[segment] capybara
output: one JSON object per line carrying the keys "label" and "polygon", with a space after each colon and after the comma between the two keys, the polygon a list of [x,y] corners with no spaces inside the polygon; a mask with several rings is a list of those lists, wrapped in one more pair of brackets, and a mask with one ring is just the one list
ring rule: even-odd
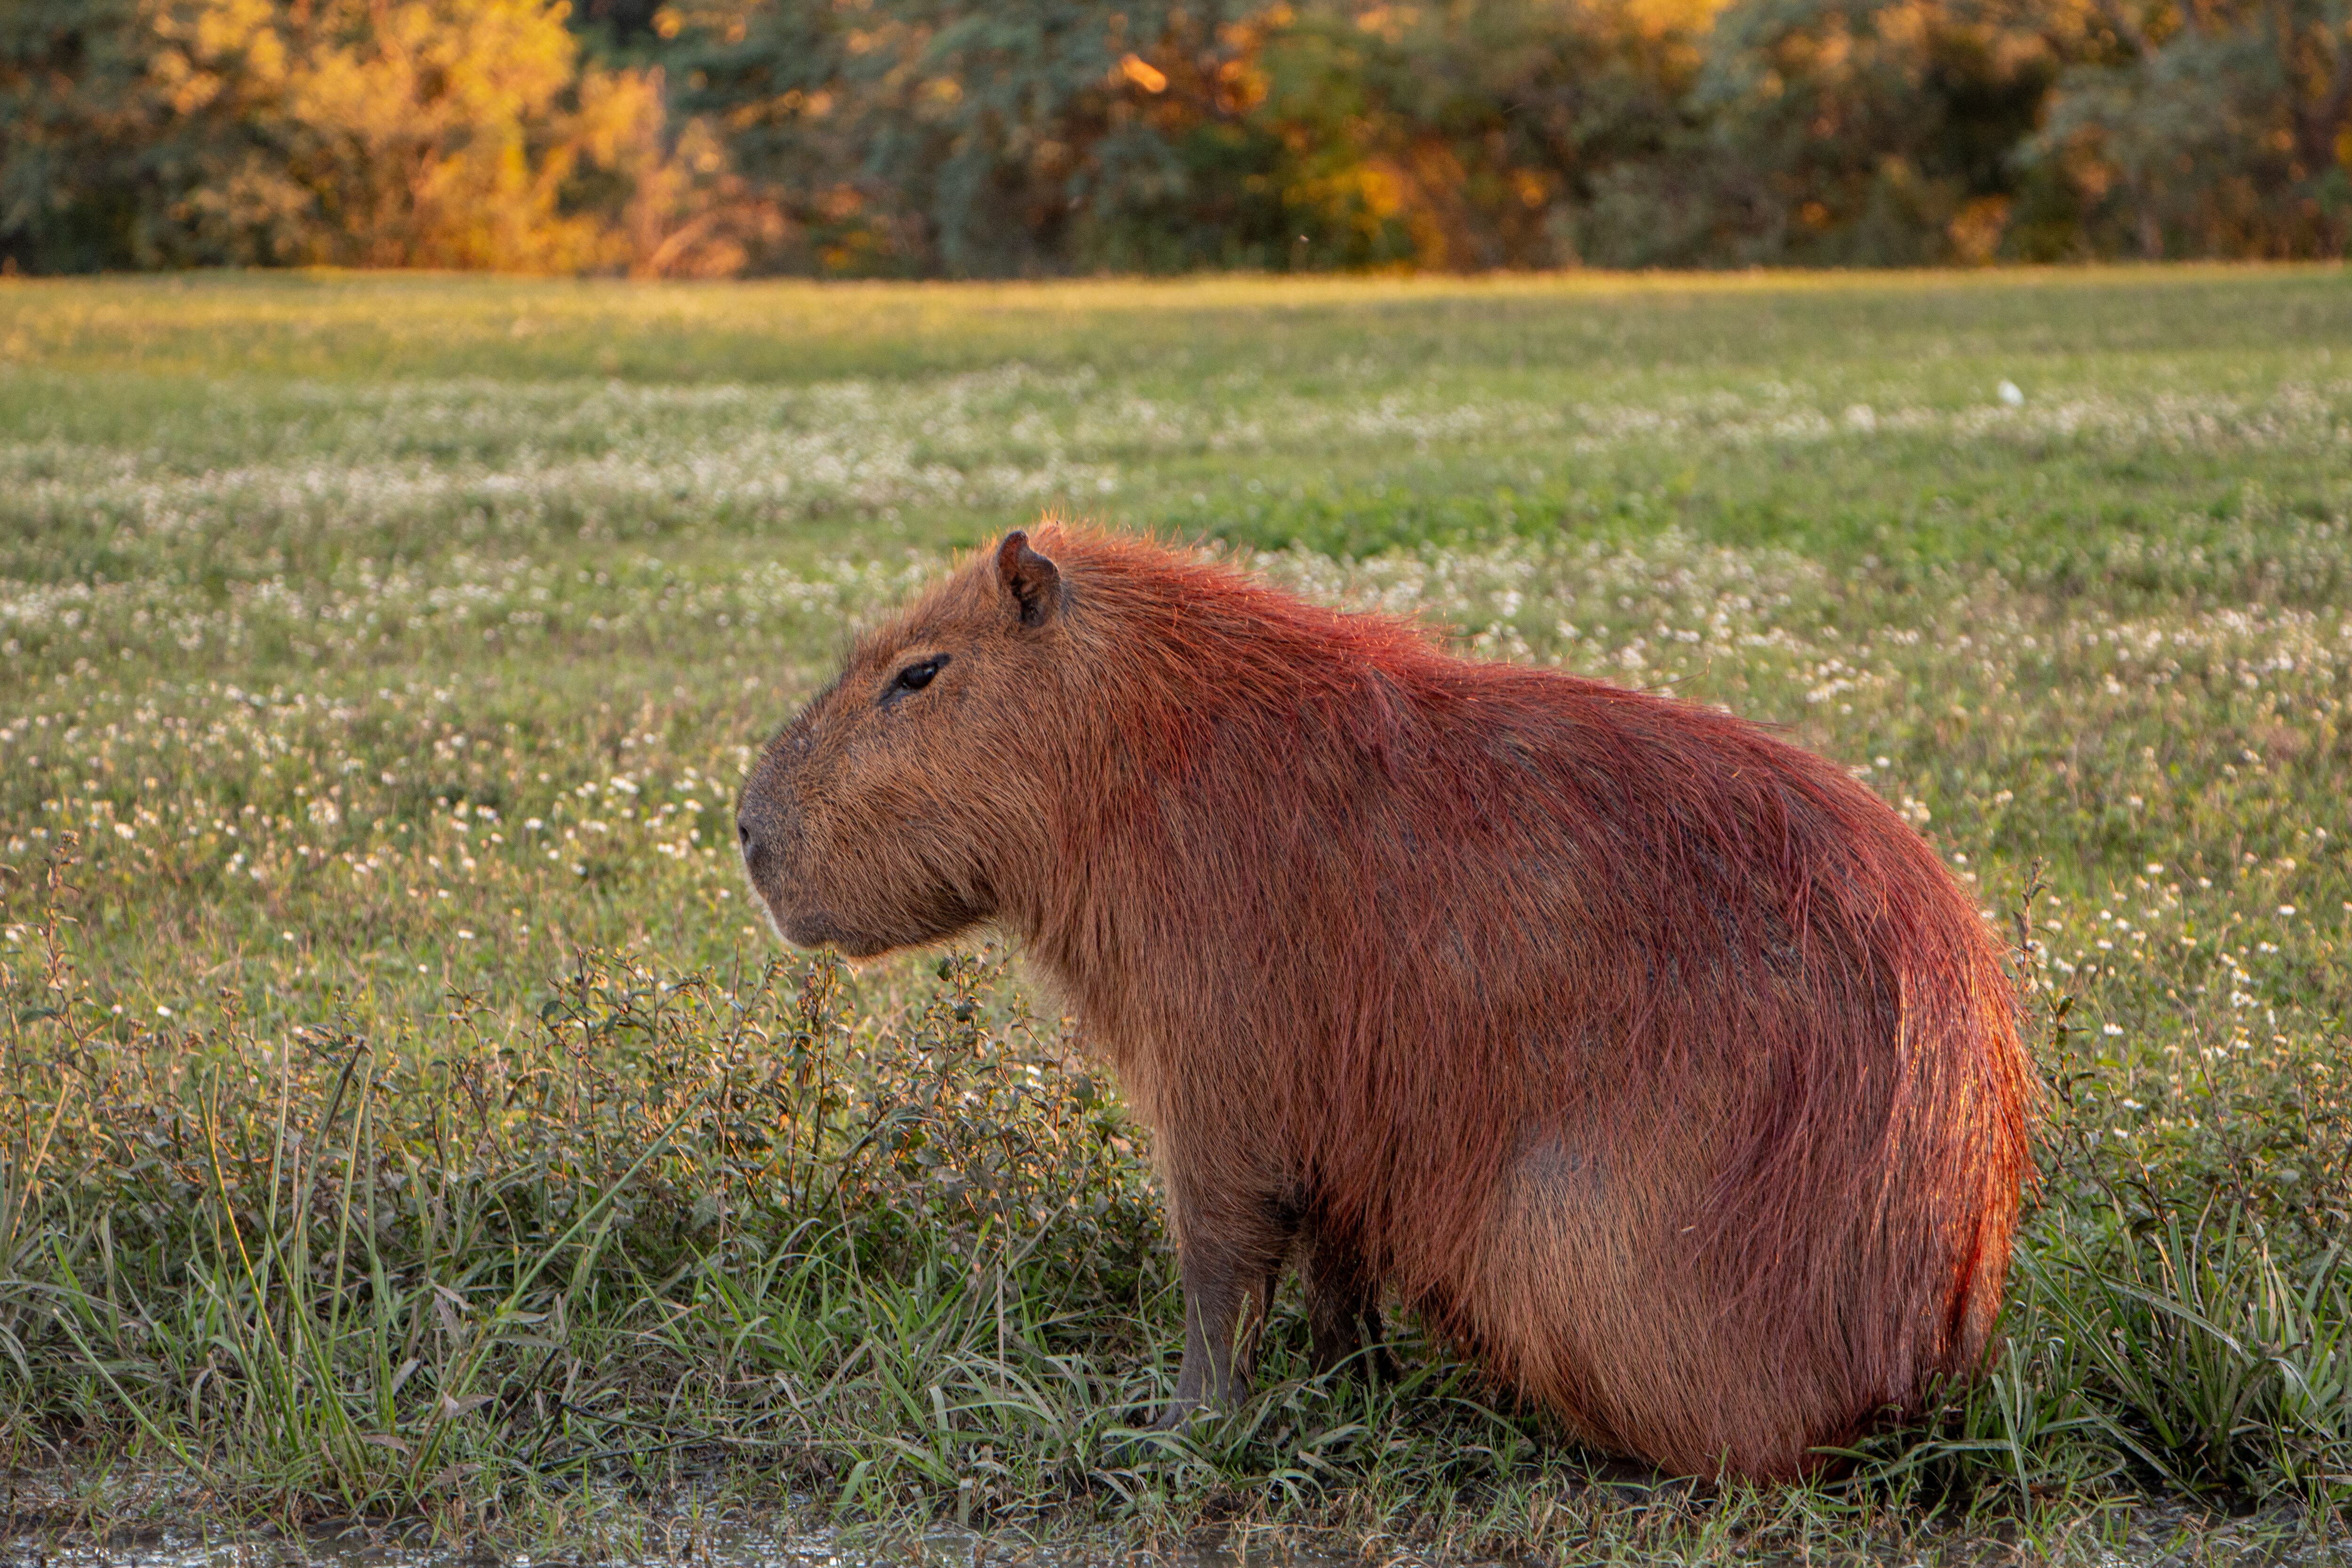
{"label": "capybara", "polygon": [[1553,671],[1453,658],[1406,623],[1323,609],[1153,543],[1048,522],[982,552],[859,643],[840,677],[763,750],[738,811],[749,879],[790,942],[870,956],[995,922],[1057,988],[1150,1129],[1179,1251],[1187,1331],[1171,1420],[1246,1387],[1253,1327],[1286,1260],[1299,1262],[1318,1362],[1350,1356],[1391,1295],[1518,1394],[1549,1405],[1584,1439],[1676,1473],[1773,1480],[1812,1472],[1821,1456],[1977,1366],[1999,1307],[2026,1163],[2030,1081],[1996,942],[1930,849],[1892,810],[1839,768],[1719,710]]}

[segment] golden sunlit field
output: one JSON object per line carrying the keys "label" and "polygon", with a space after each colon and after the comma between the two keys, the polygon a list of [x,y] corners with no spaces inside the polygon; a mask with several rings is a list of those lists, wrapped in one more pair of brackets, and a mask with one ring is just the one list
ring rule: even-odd
{"label": "golden sunlit field", "polygon": [[[2352,1486],[2352,294],[2340,269],[2142,269],[1985,275],[946,286],[657,286],[320,275],[0,285],[0,1453],[47,1500],[16,1504],[19,1531],[366,1518],[593,1554],[745,1518],[1021,1539],[1164,1540],[1207,1524],[1387,1558],[2215,1559],[2342,1538]],[[1296,1301],[1278,1307],[1255,1399],[1178,1436],[1130,1430],[1173,1379],[1179,1300],[1140,1135],[1075,1036],[994,945],[847,968],[782,950],[750,906],[732,854],[731,803],[751,752],[823,681],[850,631],[973,545],[1049,509],[1196,542],[1318,599],[1418,618],[1472,655],[1547,663],[1731,706],[1849,765],[1927,834],[2006,936],[2048,1087],[2041,1185],[2016,1265],[2007,1340],[1988,1377],[1813,1489],[1715,1495],[1625,1483],[1402,1325],[1398,1384],[1311,1379]]]}

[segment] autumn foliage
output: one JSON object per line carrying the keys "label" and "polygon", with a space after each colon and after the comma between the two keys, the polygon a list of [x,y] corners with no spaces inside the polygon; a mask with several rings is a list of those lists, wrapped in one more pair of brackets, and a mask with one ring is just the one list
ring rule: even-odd
{"label": "autumn foliage", "polygon": [[720,161],[667,130],[660,71],[610,68],[585,58],[557,0],[68,0],[15,11],[0,58],[0,121],[8,126],[0,167],[0,241],[45,267],[313,264],[547,271],[734,269],[741,253],[712,240],[707,211],[724,199],[707,176]]}
{"label": "autumn foliage", "polygon": [[1115,7],[1056,0],[583,0],[576,14],[561,0],[51,0],[0,11],[0,256],[40,270],[242,262],[467,267],[568,272],[1005,276],[1176,269],[1953,264],[2102,258],[2339,256],[2352,226],[2352,29],[2328,0],[1463,0],[1447,5],[1357,0],[1154,0]]}

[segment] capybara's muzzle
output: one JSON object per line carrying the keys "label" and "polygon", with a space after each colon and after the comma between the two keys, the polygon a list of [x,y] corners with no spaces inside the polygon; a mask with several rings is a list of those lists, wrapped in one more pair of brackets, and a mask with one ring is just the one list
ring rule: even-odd
{"label": "capybara's muzzle", "polygon": [[765,906],[781,935],[796,946],[810,948],[831,945],[853,952],[862,946],[829,910],[813,906],[803,868],[804,829],[792,792],[771,759],[763,759],[746,786],[737,815],[738,845],[749,883]]}
{"label": "capybara's muzzle", "polygon": [[792,929],[790,887],[793,852],[801,836],[798,814],[770,760],[763,758],[747,783],[737,811],[738,846],[748,880],[790,940],[803,941]]}

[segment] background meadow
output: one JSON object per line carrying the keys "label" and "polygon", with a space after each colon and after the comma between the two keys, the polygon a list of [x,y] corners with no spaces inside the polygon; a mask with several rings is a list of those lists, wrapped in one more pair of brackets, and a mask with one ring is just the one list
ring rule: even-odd
{"label": "background meadow", "polygon": [[[1426,1557],[2020,1552],[2092,1557],[2127,1542],[2223,1556],[2268,1531],[2340,1536],[2352,1481],[2352,1096],[2343,1017],[2352,969],[2352,300],[2336,268],[1872,277],[915,286],[661,286],[314,276],[0,285],[0,1456],[48,1488],[20,1529],[178,1518],[418,1516],[438,1527],[626,1551],[654,1518],[697,1527],[764,1510],[881,1527],[1162,1537],[1210,1521]],[[2007,937],[2049,1088],[2042,1172],[1999,1363],[1928,1422],[1874,1440],[1848,1484],[1706,1498],[1613,1483],[1405,1327],[1400,1386],[1307,1379],[1295,1302],[1281,1306],[1255,1402],[1176,1437],[1129,1431],[1172,1379],[1179,1304],[1142,1141],[1069,1027],[991,944],[859,968],[784,952],[747,902],[730,843],[732,801],[752,752],[824,678],[849,632],[973,545],[1047,510],[1192,542],[1318,599],[1419,618],[1468,654],[1550,664],[1733,707],[1853,767],[1926,832]]]}

